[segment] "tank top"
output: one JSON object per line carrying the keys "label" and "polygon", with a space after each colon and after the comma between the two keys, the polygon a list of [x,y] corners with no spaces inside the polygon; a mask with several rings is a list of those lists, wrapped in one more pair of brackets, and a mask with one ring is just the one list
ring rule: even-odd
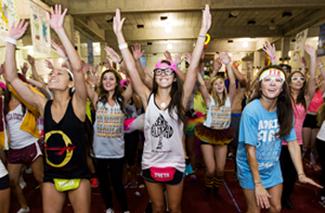
{"label": "tank top", "polygon": [[1,160],[0,158],[0,178],[1,178],[7,175],[8,173],[4,165]]}
{"label": "tank top", "polygon": [[220,130],[229,128],[231,121],[231,104],[230,99],[227,95],[224,106],[219,107],[214,100],[212,96],[210,96],[210,102],[208,108],[207,117],[203,125],[209,128],[215,129],[219,129]]}
{"label": "tank top", "polygon": [[120,158],[124,157],[124,146],[125,144],[124,139],[123,124],[125,116],[121,109],[119,104],[115,102],[114,106],[110,106],[108,103],[98,102],[97,105],[96,115],[96,119],[94,125],[94,136],[93,149],[94,157],[99,158],[105,159],[110,158]]}
{"label": "tank top", "polygon": [[314,95],[310,103],[308,108],[308,112],[311,112],[316,114],[320,106],[322,105],[323,101],[323,95],[320,90],[317,90]]}
{"label": "tank top", "polygon": [[23,122],[24,118],[26,114],[23,113],[23,109],[21,104],[18,104],[16,108],[10,111],[6,116],[7,125],[9,136],[10,141],[9,145],[11,149],[21,149],[26,147],[37,142],[38,138],[35,137],[30,134],[29,133],[22,130],[20,128]]}
{"label": "tank top", "polygon": [[51,111],[52,100],[50,100],[45,104],[44,119],[45,142],[44,146],[45,158],[45,168],[44,173],[45,179],[52,178],[63,178],[67,179],[78,178],[89,178],[89,175],[87,163],[87,150],[86,152],[87,141],[85,125],[74,113],[72,105],[72,97],[68,104],[67,109],[62,119],[57,124],[53,119]]}
{"label": "tank top", "polygon": [[[305,108],[302,104],[294,104],[293,102],[292,107],[293,105],[294,119],[294,127],[296,134],[296,138],[299,145],[302,145],[303,143],[302,132],[304,119],[305,119],[307,112]],[[287,142],[283,140],[282,143],[283,145],[287,145]]]}
{"label": "tank top", "polygon": [[173,167],[182,172],[186,171],[185,170],[185,156],[184,149],[182,141],[183,135],[183,123],[178,120],[178,116],[175,109],[172,113],[172,118],[170,115],[168,109],[162,110],[157,106],[154,99],[154,94],[150,95],[148,105],[145,113],[144,124],[144,132],[145,140],[143,153],[142,160],[142,170],[147,169],[151,167]]}

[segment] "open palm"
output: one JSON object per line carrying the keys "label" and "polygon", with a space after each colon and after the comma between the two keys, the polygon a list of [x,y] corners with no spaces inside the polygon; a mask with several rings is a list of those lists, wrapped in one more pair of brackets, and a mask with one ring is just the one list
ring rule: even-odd
{"label": "open palm", "polygon": [[51,28],[54,30],[62,29],[63,27],[64,18],[67,12],[67,9],[64,9],[63,13],[61,5],[55,5],[53,10],[53,8],[52,8],[50,13],[47,13],[47,20]]}
{"label": "open palm", "polygon": [[115,34],[121,33],[122,32],[122,28],[125,20],[125,18],[122,18],[121,20],[121,14],[120,9],[116,9],[116,11],[115,15],[113,19],[113,30]]}
{"label": "open palm", "polygon": [[23,20],[19,20],[17,23],[13,23],[13,24],[9,30],[8,33],[9,37],[17,40],[21,38],[24,34],[25,33],[28,26],[28,22],[27,22]]}

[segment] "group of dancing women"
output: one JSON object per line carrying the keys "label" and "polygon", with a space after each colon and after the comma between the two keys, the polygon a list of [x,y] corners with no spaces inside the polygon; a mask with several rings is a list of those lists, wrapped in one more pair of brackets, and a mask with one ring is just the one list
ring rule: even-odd
{"label": "group of dancing women", "polygon": [[[325,192],[322,186],[306,176],[302,159],[305,153],[314,154],[314,148],[319,153],[325,151],[325,107],[322,103],[325,89],[324,81],[316,79],[316,50],[306,45],[306,51],[310,57],[309,69],[288,72],[278,65],[274,47],[267,42],[263,49],[273,64],[263,68],[251,79],[240,72],[228,53],[221,52],[213,59],[213,70],[208,76],[203,73],[204,48],[206,36],[211,26],[211,13],[208,5],[203,9],[201,26],[193,52],[186,57],[187,62],[186,73],[180,70],[178,59],[167,52],[166,57],[155,64],[153,71],[146,70],[140,62],[143,52],[138,44],[130,47],[123,34],[124,19],[117,8],[113,21],[113,29],[121,56],[108,46],[105,50],[115,65],[97,74],[95,68],[83,62],[65,32],[64,21],[67,10],[56,4],[48,14],[47,21],[61,42],[54,45],[64,63],[47,62],[50,72],[46,84],[35,72],[35,60],[29,57],[33,74],[31,79],[17,72],[16,58],[16,42],[25,35],[29,23],[21,19],[11,26],[5,41],[5,61],[1,68],[1,73],[6,82],[0,84],[2,90],[1,105],[0,146],[1,150],[0,173],[0,212],[9,212],[11,192],[15,195],[20,207],[18,213],[30,212],[29,207],[20,184],[23,166],[30,166],[41,190],[43,213],[62,212],[67,196],[74,212],[91,212],[91,189],[90,178],[98,178],[100,192],[106,207],[106,213],[114,212],[111,186],[123,213],[131,212],[123,183],[125,160],[125,148],[132,138],[127,140],[125,136],[133,131],[143,131],[144,141],[141,162],[141,173],[154,213],[169,212],[175,213],[182,212],[181,204],[185,174],[189,163],[195,168],[198,161],[194,142],[198,140],[205,170],[204,186],[207,193],[217,194],[224,181],[224,175],[227,156],[233,151],[237,178],[246,201],[247,212],[254,213],[266,208],[270,212],[280,212],[283,205],[288,204],[296,181],[319,188],[320,198],[325,204]],[[325,184],[325,165],[324,154],[317,157],[321,167],[321,184]],[[143,111],[134,117],[129,117],[130,103],[137,103],[134,112]],[[226,66],[226,75],[219,72],[222,65]],[[324,77],[325,69],[319,67]],[[304,144],[305,140],[317,142]],[[320,128],[319,132],[312,131]]]}

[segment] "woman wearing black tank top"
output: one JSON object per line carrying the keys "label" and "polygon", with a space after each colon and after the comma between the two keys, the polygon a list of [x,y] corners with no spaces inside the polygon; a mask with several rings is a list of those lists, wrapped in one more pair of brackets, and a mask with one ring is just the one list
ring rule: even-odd
{"label": "woman wearing black tank top", "polygon": [[[53,100],[49,101],[44,97],[31,91],[17,76],[16,69],[15,48],[16,50],[16,40],[21,38],[24,34],[28,25],[25,21],[21,20],[9,29],[9,37],[6,38],[6,56],[5,73],[6,79],[27,102],[37,108],[41,115],[44,116],[45,135],[45,160],[44,183],[42,184],[43,212],[61,212],[64,204],[66,195],[68,196],[75,212],[90,212],[90,185],[87,179],[88,175],[87,164],[83,163],[86,157],[85,152],[85,138],[81,131],[84,131],[84,123],[86,116],[86,101],[87,95],[85,85],[84,76],[81,71],[82,65],[80,58],[69,40],[63,27],[63,23],[67,8],[62,12],[61,5],[56,5],[48,16],[48,21],[51,27],[56,33],[60,39],[65,49],[72,68],[73,74],[67,69],[62,67],[55,67],[49,75],[48,87],[53,93]],[[70,89],[74,86],[73,77],[75,81],[75,93],[70,97]]]}

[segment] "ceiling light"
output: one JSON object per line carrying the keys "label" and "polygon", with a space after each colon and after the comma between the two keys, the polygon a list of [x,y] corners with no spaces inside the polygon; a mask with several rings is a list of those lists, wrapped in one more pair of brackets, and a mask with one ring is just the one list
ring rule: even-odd
{"label": "ceiling light", "polygon": [[239,16],[239,11],[230,11],[229,15],[227,16],[230,18],[237,18],[238,14]]}
{"label": "ceiling light", "polygon": [[171,28],[170,24],[166,24],[165,28],[165,32],[168,33],[170,33],[172,29]]}
{"label": "ceiling light", "polygon": [[242,47],[244,48],[248,48],[249,44],[248,41],[242,41]]}

